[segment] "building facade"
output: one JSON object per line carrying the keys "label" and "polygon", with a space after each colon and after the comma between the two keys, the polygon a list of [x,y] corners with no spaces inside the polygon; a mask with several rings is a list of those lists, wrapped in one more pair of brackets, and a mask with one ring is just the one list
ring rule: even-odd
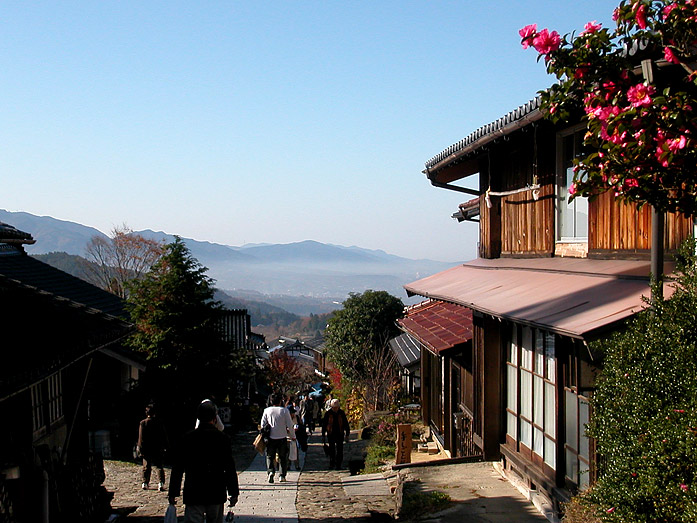
{"label": "building facade", "polygon": [[[677,214],[665,214],[663,230],[658,230],[650,207],[619,203],[609,192],[590,200],[583,198],[568,199],[568,189],[573,178],[572,159],[580,153],[583,126],[558,127],[542,118],[538,98],[473,133],[429,160],[424,171],[433,186],[474,195],[452,215],[462,222],[478,222],[479,259],[406,285],[407,293],[472,310],[471,359],[466,356],[463,369],[472,368],[472,419],[468,426],[471,440],[484,459],[498,461],[558,511],[558,503],[589,484],[594,476],[593,442],[586,437],[584,427],[590,418],[589,400],[600,363],[587,344],[610,333],[643,307],[643,297],[649,294],[652,249],[659,249],[667,259],[693,231],[692,220]],[[462,182],[477,175],[479,184],[474,190]],[[672,265],[668,260],[660,272],[671,273]]]}

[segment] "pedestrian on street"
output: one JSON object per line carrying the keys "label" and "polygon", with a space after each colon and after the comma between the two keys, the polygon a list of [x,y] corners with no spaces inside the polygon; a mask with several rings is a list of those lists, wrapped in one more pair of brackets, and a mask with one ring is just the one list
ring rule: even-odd
{"label": "pedestrian on street", "polygon": [[305,429],[300,422],[294,407],[289,405],[287,408],[291,417],[291,421],[293,425],[293,432],[296,437],[296,439],[288,441],[289,449],[289,467],[294,466],[296,470],[300,470],[299,459],[299,451],[300,447],[298,437],[301,425],[303,432]]}
{"label": "pedestrian on street", "polygon": [[315,428],[315,420],[319,412],[319,406],[316,400],[315,400],[310,396],[310,392],[308,389],[307,393],[300,403],[300,418],[309,431],[310,436],[312,434]]}
{"label": "pedestrian on street", "polygon": [[322,440],[324,445],[328,439],[329,461],[329,468],[335,468],[338,470],[341,468],[343,459],[343,447],[344,439],[348,444],[350,433],[350,429],[348,420],[344,411],[340,407],[340,401],[337,399],[332,399],[322,421]]}
{"label": "pedestrian on street", "polygon": [[270,426],[270,433],[266,448],[266,458],[268,478],[269,483],[274,483],[275,465],[275,461],[277,454],[280,468],[280,481],[285,482],[289,464],[288,462],[289,448],[286,437],[291,437],[291,443],[295,444],[296,437],[291,418],[288,409],[281,406],[283,398],[281,394],[276,393],[271,396],[271,401],[272,405],[264,410],[261,420],[262,431],[265,426]]}
{"label": "pedestrian on street", "polygon": [[137,445],[137,452],[141,456],[143,461],[142,472],[142,490],[148,489],[153,466],[157,469],[159,482],[158,489],[164,492],[165,474],[163,466],[164,453],[168,445],[167,433],[163,423],[157,416],[155,405],[151,403],[145,409],[146,418],[139,422],[139,433]]}
{"label": "pedestrian on street", "polygon": [[215,427],[217,408],[212,401],[200,403],[197,410],[197,417],[200,422],[199,427],[185,434],[176,450],[171,474],[168,499],[171,505],[175,504],[181,488],[182,476],[186,475],[183,501],[185,505],[185,516],[184,523],[204,523],[223,523],[223,505],[227,498],[230,508],[236,504],[239,496],[239,487],[230,438]]}
{"label": "pedestrian on street", "polygon": [[[224,429],[224,425],[218,413],[216,413],[216,417],[214,425],[218,430],[223,431]],[[207,402],[215,404],[211,399],[203,399],[202,404]],[[200,424],[200,420],[196,420],[195,428],[198,428]]]}

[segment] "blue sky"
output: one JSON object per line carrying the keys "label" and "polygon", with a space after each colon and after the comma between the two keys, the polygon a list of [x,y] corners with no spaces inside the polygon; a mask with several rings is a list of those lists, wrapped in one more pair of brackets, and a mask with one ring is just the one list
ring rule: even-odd
{"label": "blue sky", "polygon": [[477,225],[457,222],[449,217],[468,196],[432,187],[421,172],[426,160],[477,129],[524,103],[552,81],[533,51],[522,51],[517,30],[531,22],[564,33],[581,30],[590,19],[608,24],[616,1],[454,1],[195,2],[123,1],[39,2],[3,1],[0,6],[0,139],[1,208],[78,222],[107,232],[123,222],[135,230],[146,228],[222,244],[287,243],[306,239],[382,250],[406,257],[458,261],[476,258]]}

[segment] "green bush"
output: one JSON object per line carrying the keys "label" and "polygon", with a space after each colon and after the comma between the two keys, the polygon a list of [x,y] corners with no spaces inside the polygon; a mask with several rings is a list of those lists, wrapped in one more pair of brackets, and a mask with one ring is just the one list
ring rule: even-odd
{"label": "green bush", "polygon": [[677,260],[679,276],[673,296],[668,300],[652,299],[647,310],[637,315],[629,324],[626,330],[594,345],[604,356],[604,366],[592,400],[594,412],[588,433],[597,440],[597,449],[600,457],[598,482],[588,495],[601,509],[598,515],[604,520],[623,522],[697,522],[697,274],[695,268],[695,241],[691,240],[681,247]]}
{"label": "green bush", "polygon": [[432,491],[424,492],[411,490],[407,488],[404,493],[402,505],[400,512],[400,519],[412,520],[431,513],[439,511],[447,507],[450,503],[451,499],[448,494],[438,491]]}
{"label": "green bush", "polygon": [[367,448],[366,452],[365,467],[362,473],[367,474],[380,471],[381,466],[391,460],[394,460],[396,450],[394,445],[382,445],[371,443]]}

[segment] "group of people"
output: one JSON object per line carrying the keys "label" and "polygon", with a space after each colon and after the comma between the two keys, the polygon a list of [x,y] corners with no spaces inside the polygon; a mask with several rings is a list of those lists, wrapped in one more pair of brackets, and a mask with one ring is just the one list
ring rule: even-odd
{"label": "group of people", "polygon": [[[197,420],[195,429],[185,434],[172,456],[172,468],[167,499],[173,506],[180,495],[184,477],[183,498],[185,509],[185,523],[223,523],[224,502],[233,507],[239,498],[239,487],[230,438],[224,432],[216,405],[210,400],[205,400],[197,407]],[[292,401],[285,402],[282,394],[272,394],[269,405],[263,412],[260,425],[266,434],[266,464],[269,483],[273,483],[277,471],[281,482],[285,482],[290,465],[294,464],[299,470],[299,452],[307,452],[308,433],[312,434],[321,412],[319,402],[306,395],[297,405]],[[137,452],[143,458],[142,488],[148,490],[153,468],[158,472],[158,490],[165,491],[164,452],[168,445],[167,431],[157,415],[156,407],[152,404],[146,407],[146,418],[140,422]],[[329,468],[341,469],[343,457],[343,443],[348,441],[350,433],[349,422],[337,398],[327,401],[328,407],[321,419],[322,442],[329,459]]]}
{"label": "group of people", "polygon": [[[218,414],[217,406],[210,400],[204,400],[197,408],[197,419],[195,429],[185,434],[172,455],[172,467],[168,495],[169,504],[174,505],[181,492],[182,482],[184,476],[183,500],[185,507],[185,523],[222,523],[224,519],[224,504],[227,500],[231,508],[237,503],[239,492],[238,479],[229,436],[223,432],[224,426]],[[165,475],[163,464],[164,451],[167,446],[167,434],[163,424],[157,416],[155,406],[151,404],[146,407],[146,418],[140,422],[138,442],[136,450],[143,460],[142,477],[142,489],[148,489],[153,467],[158,470],[158,490],[164,491]]]}
{"label": "group of people", "polygon": [[[308,392],[296,403],[292,397],[285,400],[285,408],[281,407],[284,400],[283,396],[279,394],[273,394],[269,400],[269,405],[262,415],[260,426],[263,430],[268,426],[273,426],[273,435],[269,440],[276,439],[271,445],[267,445],[266,452],[268,480],[273,483],[276,470],[276,463],[280,464],[280,481],[285,481],[285,476],[288,469],[288,461],[293,462],[297,459],[294,454],[298,447],[305,453],[307,449],[307,437],[313,433],[317,422],[321,425],[322,442],[329,460],[329,468],[341,469],[343,460],[343,444],[349,440],[350,430],[349,424],[346,414],[340,407],[340,403],[338,399],[327,398],[322,409],[322,398],[315,398]],[[292,428],[283,433],[284,428],[276,428],[271,422],[278,425],[283,424],[279,420],[286,417],[282,410],[287,410]],[[283,466],[285,449],[279,450],[283,445],[280,441],[284,438],[290,438],[289,453],[285,468]]]}

